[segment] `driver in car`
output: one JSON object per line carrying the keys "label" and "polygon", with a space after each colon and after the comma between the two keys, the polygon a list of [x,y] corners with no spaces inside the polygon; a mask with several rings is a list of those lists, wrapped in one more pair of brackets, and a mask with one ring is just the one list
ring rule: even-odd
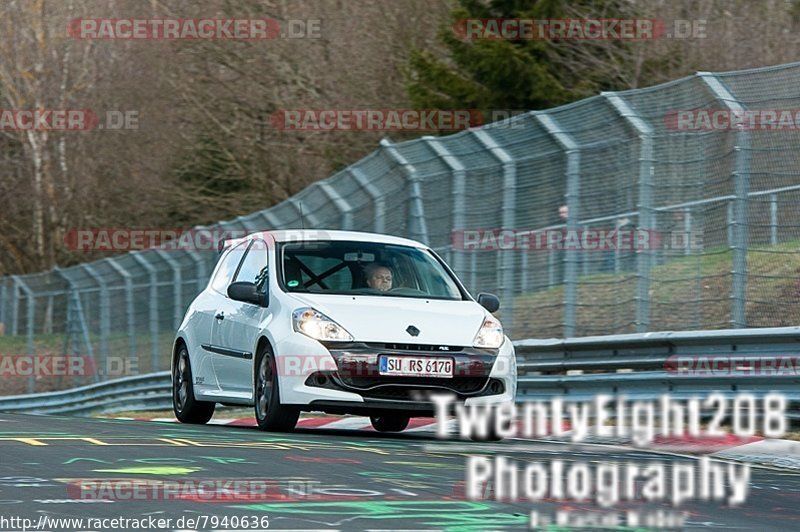
{"label": "driver in car", "polygon": [[366,284],[371,288],[384,292],[391,290],[392,286],[393,277],[391,269],[385,265],[377,263],[371,263],[365,267]]}

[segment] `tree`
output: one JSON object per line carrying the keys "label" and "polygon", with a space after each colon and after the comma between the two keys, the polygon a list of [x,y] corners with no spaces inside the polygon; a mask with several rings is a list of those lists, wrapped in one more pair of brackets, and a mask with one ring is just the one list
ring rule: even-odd
{"label": "tree", "polygon": [[569,2],[561,0],[458,0],[458,5],[450,14],[450,24],[440,28],[439,38],[447,53],[446,59],[426,50],[413,50],[407,68],[407,90],[413,103],[420,108],[500,110],[527,110],[548,108],[589,96],[601,90],[612,90],[626,87],[625,81],[614,75],[618,68],[609,69],[609,62],[628,63],[633,57],[626,51],[631,47],[623,41],[477,40],[463,40],[455,29],[463,19],[526,18],[535,19],[579,18],[627,18],[632,16],[630,3],[618,0],[585,0]]}

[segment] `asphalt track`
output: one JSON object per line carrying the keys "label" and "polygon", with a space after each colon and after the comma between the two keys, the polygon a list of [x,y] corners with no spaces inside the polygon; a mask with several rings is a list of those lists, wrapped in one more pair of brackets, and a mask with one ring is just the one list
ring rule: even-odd
{"label": "asphalt track", "polygon": [[[613,461],[635,462],[689,460],[655,453],[600,446],[568,446],[552,443],[509,440],[493,444],[436,439],[432,434],[414,433],[387,436],[369,431],[302,429],[292,434],[268,434],[249,427],[219,426],[193,426],[151,422],[0,414],[0,518],[29,518],[38,523],[42,515],[57,518],[172,518],[171,531],[176,528],[254,530],[257,520],[265,517],[271,530],[528,530],[532,509],[547,517],[562,509],[588,516],[609,513],[589,503],[529,502],[466,501],[463,490],[467,454],[502,454],[517,460],[577,460],[595,463]],[[730,509],[721,503],[692,503],[679,507],[689,515],[682,529],[800,530],[800,475],[753,467],[748,500],[744,505]],[[150,496],[124,500],[119,494],[98,501],[99,491],[88,497],[81,489],[90,481],[103,480],[116,482],[127,479],[192,483],[211,480],[268,482],[272,487],[254,500],[225,500],[224,494],[210,498],[186,492],[177,497]],[[248,528],[220,520],[226,516],[248,519]],[[638,502],[617,505],[618,511],[643,507]],[[187,517],[199,520],[191,527],[185,526]],[[22,529],[5,525],[0,530]],[[656,508],[675,510],[665,504]]]}

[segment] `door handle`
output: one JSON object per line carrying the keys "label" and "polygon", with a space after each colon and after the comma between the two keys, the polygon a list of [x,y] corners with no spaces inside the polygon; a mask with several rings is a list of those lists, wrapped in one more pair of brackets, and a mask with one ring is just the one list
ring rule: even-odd
{"label": "door handle", "polygon": [[223,320],[225,316],[224,317],[224,312],[220,311],[215,315],[215,319],[219,320]]}

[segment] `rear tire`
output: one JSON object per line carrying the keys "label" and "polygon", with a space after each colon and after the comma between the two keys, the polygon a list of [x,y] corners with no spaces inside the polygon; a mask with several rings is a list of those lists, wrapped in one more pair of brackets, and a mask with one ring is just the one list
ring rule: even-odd
{"label": "rear tire", "polygon": [[176,418],[182,423],[195,424],[206,424],[214,414],[216,404],[212,402],[199,401],[194,398],[193,380],[188,349],[182,344],[174,361],[172,375],[172,386],[173,410]]}
{"label": "rear tire", "polygon": [[379,432],[400,432],[406,429],[409,423],[410,419],[408,416],[396,415],[384,415],[380,416],[371,416],[370,419],[372,425],[375,430]]}
{"label": "rear tire", "polygon": [[294,430],[299,417],[299,409],[281,404],[280,399],[279,382],[274,355],[267,345],[259,351],[256,359],[254,379],[254,407],[256,419],[259,429],[267,431],[284,432],[290,432]]}

